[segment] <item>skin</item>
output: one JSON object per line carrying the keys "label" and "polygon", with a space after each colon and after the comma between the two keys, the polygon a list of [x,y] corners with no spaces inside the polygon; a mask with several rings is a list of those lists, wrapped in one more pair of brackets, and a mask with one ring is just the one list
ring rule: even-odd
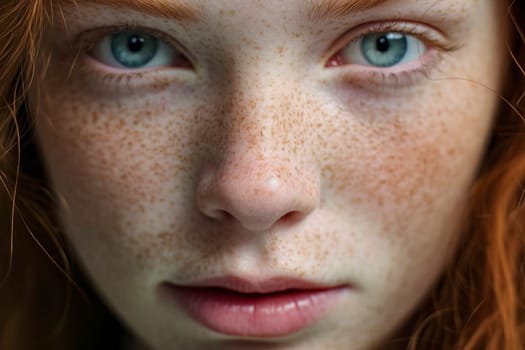
{"label": "skin", "polygon": [[[59,215],[70,245],[103,298],[136,336],[153,349],[383,349],[431,290],[457,246],[463,209],[478,168],[495,115],[504,64],[502,2],[486,0],[397,1],[341,18],[313,22],[297,8],[303,1],[216,1],[192,1],[207,20],[182,22],[124,9],[84,4],[63,7],[67,28],[58,20],[43,41],[52,53],[46,76],[35,83],[30,95],[36,134],[54,189],[60,199]],[[230,274],[242,276],[292,276],[329,284],[351,284],[352,288],[322,320],[292,336],[265,340],[223,336],[194,323],[177,307],[158,298],[157,287],[163,281],[185,284],[195,280]],[[123,79],[107,78],[112,69],[73,45],[77,38],[102,38],[82,34],[89,30],[128,23],[156,30],[177,41],[191,60],[192,68],[164,67],[137,72],[118,70]],[[331,67],[325,63],[359,35],[352,28],[394,18],[420,24],[440,40],[439,45],[429,44],[425,74],[382,76],[376,72],[397,73],[419,68],[421,60],[383,70],[347,62]]]}

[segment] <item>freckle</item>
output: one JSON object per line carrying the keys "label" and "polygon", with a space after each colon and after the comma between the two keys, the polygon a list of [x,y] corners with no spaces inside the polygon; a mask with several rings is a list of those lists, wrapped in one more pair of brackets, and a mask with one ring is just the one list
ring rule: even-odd
{"label": "freckle", "polygon": [[93,123],[97,123],[99,120],[99,115],[95,110],[92,114],[92,121]]}

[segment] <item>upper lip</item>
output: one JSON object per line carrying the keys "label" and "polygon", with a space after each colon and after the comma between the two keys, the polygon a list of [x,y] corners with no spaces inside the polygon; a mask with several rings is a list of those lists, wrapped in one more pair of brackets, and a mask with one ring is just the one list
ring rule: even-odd
{"label": "upper lip", "polygon": [[183,285],[176,285],[179,287],[189,287],[198,288],[196,287],[221,288],[243,293],[267,293],[278,292],[288,290],[318,290],[342,287],[342,285],[334,285],[322,284],[297,278],[285,277],[273,277],[268,279],[252,278],[243,278],[236,276],[226,276],[222,277],[217,277],[200,280]]}

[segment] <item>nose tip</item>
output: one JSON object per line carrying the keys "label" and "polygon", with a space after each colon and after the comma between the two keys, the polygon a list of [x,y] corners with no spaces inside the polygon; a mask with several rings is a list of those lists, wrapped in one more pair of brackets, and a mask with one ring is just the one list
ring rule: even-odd
{"label": "nose tip", "polygon": [[292,172],[292,167],[286,166],[279,162],[259,162],[246,167],[234,167],[230,166],[222,167],[217,170],[210,170],[201,176],[197,191],[197,200],[198,206],[202,213],[208,217],[222,222],[233,220],[247,230],[253,232],[259,232],[266,231],[277,225],[290,224],[301,220],[314,210],[317,204],[319,193],[317,182],[313,176],[305,171],[296,170]]}

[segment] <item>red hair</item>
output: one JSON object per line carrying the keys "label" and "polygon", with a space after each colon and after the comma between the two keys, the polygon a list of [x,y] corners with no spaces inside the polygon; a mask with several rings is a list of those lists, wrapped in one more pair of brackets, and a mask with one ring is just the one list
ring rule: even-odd
{"label": "red hair", "polygon": [[[60,234],[54,208],[55,199],[50,189],[36,149],[31,141],[30,126],[26,105],[27,90],[36,72],[38,58],[42,56],[40,38],[47,25],[52,22],[53,6],[50,0],[3,0],[0,4],[0,311],[0,348],[16,350],[40,348],[64,349],[97,348],[97,338],[108,346],[107,335],[113,332],[116,340],[121,330],[97,298],[74,265],[70,265],[64,249],[67,245]],[[471,189],[469,213],[465,217],[460,247],[429,296],[405,326],[402,338],[394,339],[408,349],[516,350],[525,348],[525,264],[525,86],[525,34],[517,20],[525,18],[525,1],[509,1],[508,18],[514,33],[508,47],[512,65],[509,69],[491,141],[478,176]],[[72,283],[69,276],[73,276],[78,285]]]}

